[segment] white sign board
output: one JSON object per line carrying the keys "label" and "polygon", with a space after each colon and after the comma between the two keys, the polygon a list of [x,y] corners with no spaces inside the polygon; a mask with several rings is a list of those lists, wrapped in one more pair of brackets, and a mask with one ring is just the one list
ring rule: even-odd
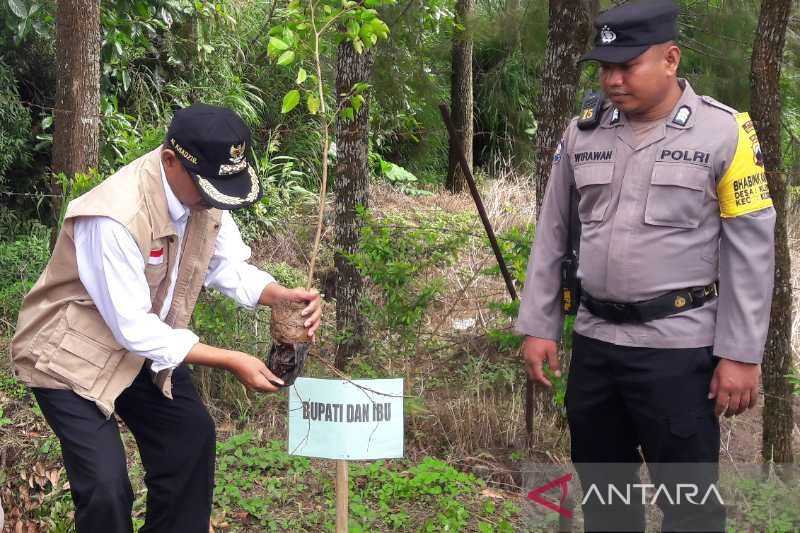
{"label": "white sign board", "polygon": [[353,380],[304,378],[300,377],[290,389],[289,400],[289,429],[288,450],[290,454],[331,459],[358,460],[369,460],[385,458],[399,458],[403,456],[404,424],[403,419],[403,379],[393,379]]}

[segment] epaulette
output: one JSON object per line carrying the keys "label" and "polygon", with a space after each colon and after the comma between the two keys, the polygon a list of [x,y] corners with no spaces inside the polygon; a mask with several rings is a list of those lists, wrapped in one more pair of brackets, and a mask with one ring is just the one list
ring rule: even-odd
{"label": "epaulette", "polygon": [[735,116],[738,112],[735,109],[720,102],[709,96],[703,95],[700,99],[707,104],[727,112]]}
{"label": "epaulette", "polygon": [[580,113],[578,117],[577,126],[579,130],[590,130],[594,129],[599,125],[606,107],[604,96],[602,92],[589,91],[585,96],[582,102]]}

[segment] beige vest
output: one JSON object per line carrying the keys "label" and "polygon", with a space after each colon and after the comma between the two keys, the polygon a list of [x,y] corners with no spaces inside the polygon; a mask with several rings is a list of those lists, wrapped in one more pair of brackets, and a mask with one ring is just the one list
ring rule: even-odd
{"label": "beige vest", "polygon": [[[160,147],[130,163],[92,190],[70,203],[50,261],[35,285],[23,301],[11,347],[11,356],[16,376],[31,387],[70,389],[77,394],[94,402],[107,417],[113,413],[115,400],[133,381],[147,359],[123,348],[114,338],[79,279],[73,231],[75,218],[82,216],[107,216],[124,225],[132,235],[145,260],[145,274],[149,286],[153,312],[160,310],[169,287],[169,275],[177,255],[177,234],[170,217],[160,171]],[[189,321],[207,271],[220,225],[221,210],[192,211],[187,224],[173,299],[165,322],[175,328],[185,328]],[[171,398],[171,370],[166,370],[152,377],[165,396]],[[164,248],[165,261],[158,266],[147,263],[150,251]]]}

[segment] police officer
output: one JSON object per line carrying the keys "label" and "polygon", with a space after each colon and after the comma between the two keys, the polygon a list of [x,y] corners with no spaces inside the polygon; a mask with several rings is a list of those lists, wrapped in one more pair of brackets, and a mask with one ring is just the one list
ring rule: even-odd
{"label": "police officer", "polygon": [[142,532],[208,533],[209,529],[215,466],[215,425],[194,387],[187,363],[226,369],[250,389],[269,392],[284,384],[259,358],[241,352],[205,345],[188,327],[201,288],[215,288],[248,309],[287,301],[305,302],[304,316],[309,338],[320,325],[320,298],[317,292],[282,287],[269,274],[248,263],[250,253],[229,211],[250,205],[261,197],[261,185],[247,158],[252,136],[244,121],[228,108],[198,104],[176,111],[163,145],[134,161],[70,204],[53,253],[44,272],[23,302],[10,352],[17,377],[31,388],[46,419],[59,439],[75,508],[76,529],[80,533],[121,533],[133,531],[131,511],[134,498],[115,414],[122,419],[135,438],[146,474],[147,512]]}
{"label": "police officer", "polygon": [[[706,96],[698,96],[687,81],[677,76],[682,50],[676,45],[678,8],[669,0],[631,2],[597,16],[595,47],[581,59],[598,61],[605,104],[587,107],[569,125],[555,153],[527,275],[516,329],[526,336],[522,350],[530,377],[550,387],[542,366],[558,369],[557,345],[562,327],[559,289],[561,261],[567,250],[571,198],[576,198],[580,228],[578,276],[584,289],[574,327],[573,350],[566,397],[572,457],[586,493],[595,482],[603,495],[608,484],[638,484],[637,471],[643,456],[655,484],[698,483],[701,497],[718,479],[719,415],[736,415],[756,405],[773,286],[775,214],[768,190],[758,141],[750,118]],[[663,530],[723,530],[725,518],[720,499],[713,495],[701,505],[674,505],[664,497],[657,500],[664,513]],[[586,530],[644,530],[643,506],[613,507],[597,498],[583,505]],[[693,468],[678,468],[677,463],[695,463]]]}

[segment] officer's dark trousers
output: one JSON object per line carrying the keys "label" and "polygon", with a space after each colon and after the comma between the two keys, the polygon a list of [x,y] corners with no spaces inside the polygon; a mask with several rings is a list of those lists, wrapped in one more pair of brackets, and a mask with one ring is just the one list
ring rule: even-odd
{"label": "officer's dark trousers", "polygon": [[[579,475],[584,495],[583,513],[586,531],[643,531],[645,527],[642,489],[632,486],[643,483],[638,476],[642,454],[648,466],[652,484],[669,490],[672,498],[665,498],[663,492],[656,501],[664,513],[662,531],[723,531],[725,523],[724,507],[715,495],[705,498],[710,485],[717,482],[720,435],[718,418],[714,415],[714,401],[707,398],[711,378],[717,362],[710,348],[678,349],[633,348],[614,345],[575,334],[566,397],[566,405],[571,438],[571,457]],[[628,487],[633,487],[629,504],[608,489],[610,483],[625,496]],[[700,492],[690,502],[686,497],[689,484],[695,484]],[[676,497],[679,483],[684,484],[681,499]],[[594,483],[596,489],[591,498],[585,498]],[[645,499],[650,504],[653,496],[652,491]]]}
{"label": "officer's dark trousers", "polygon": [[[146,518],[141,532],[207,533],[209,529],[215,462],[215,431],[213,422],[192,384],[188,368],[182,365],[173,372],[173,400],[164,397],[152,382],[149,371],[144,367],[132,384],[116,401],[116,411],[135,437],[145,471],[145,483],[147,487]],[[78,533],[120,533],[132,531],[132,507],[134,496],[128,476],[125,453],[115,418],[107,419],[94,404],[67,390],[33,389],[34,393],[45,417],[61,442],[62,453],[76,509],[75,519]]]}

